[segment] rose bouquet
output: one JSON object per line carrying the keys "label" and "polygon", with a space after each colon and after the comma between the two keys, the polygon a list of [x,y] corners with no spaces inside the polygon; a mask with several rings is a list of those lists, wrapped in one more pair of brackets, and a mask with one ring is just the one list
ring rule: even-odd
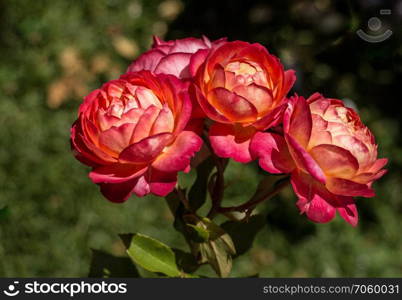
{"label": "rose bouquet", "polygon": [[[294,70],[285,70],[278,58],[271,54],[262,45],[238,41],[229,41],[225,38],[213,41],[203,37],[168,41],[155,38],[152,48],[138,57],[120,78],[109,82],[86,96],[79,109],[79,115],[71,130],[71,144],[75,157],[81,162],[91,167],[90,179],[100,186],[101,193],[112,202],[124,202],[133,194],[138,197],[150,194],[165,197],[175,218],[174,228],[184,235],[189,246],[190,254],[180,250],[173,250],[155,239],[139,234],[122,235],[129,256],[137,264],[150,271],[173,277],[195,277],[194,273],[200,265],[208,262],[220,277],[230,273],[233,258],[245,252],[252,242],[236,238],[240,232],[248,238],[261,228],[259,216],[252,213],[256,206],[275,195],[290,183],[298,199],[295,206],[313,222],[324,223],[331,221],[337,212],[347,222],[355,227],[359,221],[354,197],[374,197],[373,183],[387,172],[383,169],[388,159],[378,159],[375,138],[353,109],[346,107],[341,100],[328,98],[316,92],[308,98],[288,95],[296,79]],[[229,159],[242,163],[258,162],[260,167],[276,179],[273,185],[267,185],[263,180],[252,198],[237,206],[227,207],[222,205],[224,193],[224,172]],[[197,177],[191,189],[183,189],[178,182],[178,172],[188,173],[191,167],[196,169]],[[230,220],[219,226],[212,221],[216,215],[225,215]],[[211,206],[205,217],[198,212],[203,204]],[[212,203],[205,203],[208,192]]]}

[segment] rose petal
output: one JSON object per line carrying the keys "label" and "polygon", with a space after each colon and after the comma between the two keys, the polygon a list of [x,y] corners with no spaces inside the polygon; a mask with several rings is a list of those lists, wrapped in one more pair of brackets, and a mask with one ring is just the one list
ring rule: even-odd
{"label": "rose petal", "polygon": [[157,49],[153,49],[144,53],[140,56],[128,67],[127,72],[128,73],[133,72],[137,72],[143,70],[155,71],[156,68],[160,61],[165,55],[163,52]]}
{"label": "rose petal", "polygon": [[133,179],[120,183],[101,183],[100,186],[101,192],[108,200],[116,203],[120,203],[124,202],[130,197],[132,193],[134,188],[138,182],[139,178],[133,178]]}
{"label": "rose petal", "polygon": [[259,116],[263,116],[270,111],[273,100],[272,92],[265,87],[259,86],[253,83],[247,86],[241,85],[243,86],[237,86],[233,91],[237,94],[243,97],[253,104],[257,110]]}
{"label": "rose petal", "polygon": [[355,175],[359,168],[359,164],[356,158],[347,150],[334,145],[322,144],[324,145],[319,145],[311,149],[309,152],[314,159],[325,173],[330,176],[345,178],[350,178]]}
{"label": "rose petal", "polygon": [[290,152],[297,166],[311,175],[317,180],[322,183],[325,183],[326,179],[325,174],[317,163],[303,147],[294,139],[289,135],[285,133],[285,138],[287,142],[289,148],[289,152]]}
{"label": "rose petal", "polygon": [[177,172],[169,173],[162,172],[158,170],[154,169],[153,169],[149,171],[151,175],[149,181],[150,191],[155,195],[159,196],[164,197],[172,191],[176,185],[177,181]]}
{"label": "rose petal", "polygon": [[334,178],[332,177],[327,179],[326,186],[330,192],[337,195],[348,196],[358,196],[365,197],[369,198],[375,196],[374,192],[368,185],[364,184],[357,183],[350,180],[339,178]]}
{"label": "rose petal", "polygon": [[296,171],[291,174],[291,183],[294,190],[298,198],[297,205],[301,213],[306,213],[307,217],[311,220],[318,223],[325,223],[331,221],[334,217],[336,211],[334,207],[330,204],[332,196],[325,188],[323,185],[318,182],[312,177],[306,174],[301,172]]}
{"label": "rose petal", "polygon": [[246,99],[234,93],[230,92],[224,88],[215,88],[208,93],[208,98],[210,103],[219,111],[229,119],[235,122],[251,122],[255,120],[258,114],[256,108]]}
{"label": "rose petal", "polygon": [[132,191],[134,193],[139,197],[142,197],[150,193],[151,192],[151,188],[148,181],[147,181],[145,177],[147,175],[142,175],[144,176],[139,177]]}
{"label": "rose petal", "polygon": [[337,207],[336,208],[338,212],[343,219],[350,224],[355,227],[357,225],[358,221],[358,214],[356,206],[352,197],[344,197],[338,196],[334,198],[337,203]]}
{"label": "rose petal", "polygon": [[203,95],[201,91],[198,86],[192,85],[191,84],[190,88],[192,92],[195,96],[198,102],[202,109],[209,118],[215,121],[223,123],[231,123],[231,121],[215,109],[207,100]]}
{"label": "rose petal", "polygon": [[161,102],[154,93],[153,91],[147,88],[140,86],[136,89],[135,94],[136,96],[142,109],[147,110],[149,107],[154,106],[160,109],[162,108],[162,106]]}
{"label": "rose petal", "polygon": [[370,155],[370,151],[364,143],[358,139],[350,135],[340,135],[342,136],[337,136],[333,137],[334,144],[335,144],[350,151],[353,155],[358,161],[361,168],[364,168],[370,160],[369,161]]}
{"label": "rose petal", "polygon": [[369,171],[375,173],[382,169],[388,162],[388,159],[384,158],[380,158],[382,159],[377,159],[374,164],[370,167]]}
{"label": "rose petal", "polygon": [[188,68],[192,54],[186,53],[172,53],[162,58],[159,63],[154,72],[158,74],[160,73],[173,75],[179,78],[183,79],[191,77],[190,73]]}
{"label": "rose petal", "polygon": [[296,75],[294,70],[286,70],[284,73],[284,82],[281,97],[285,97],[293,86],[296,80]]}
{"label": "rose petal", "polygon": [[151,161],[159,155],[163,149],[172,139],[172,134],[168,133],[161,133],[159,134],[145,138],[142,140],[125,148],[120,154],[119,161],[123,163],[128,163],[139,164]]}
{"label": "rose petal", "polygon": [[107,130],[100,133],[99,136],[99,142],[103,145],[117,154],[121,152],[125,148],[129,145],[131,137],[134,131],[136,124],[131,123],[127,123],[117,127],[114,126]]}
{"label": "rose petal", "polygon": [[194,154],[200,150],[202,143],[202,139],[197,135],[193,132],[189,131],[183,131],[177,136],[175,141],[168,147],[165,150],[152,164],[153,168],[165,172],[175,172],[184,170],[190,163],[191,158]]}
{"label": "rose petal", "polygon": [[168,132],[172,132],[174,128],[174,118],[172,113],[168,106],[165,104],[163,108],[159,113],[159,114],[154,123],[151,130],[151,135],[155,135],[161,133]]}
{"label": "rose petal", "polygon": [[287,148],[286,142],[283,137],[277,134],[269,133],[257,132],[254,136],[251,141],[250,147],[250,151],[253,157],[259,158],[259,165],[265,170],[271,173],[290,173],[295,167],[293,160]]}
{"label": "rose petal", "polygon": [[217,87],[226,88],[225,84],[226,78],[226,77],[224,68],[220,65],[217,65],[214,70],[213,76],[208,85],[208,89],[219,88]]}
{"label": "rose petal", "polygon": [[159,108],[158,108],[154,106],[150,106],[143,114],[139,119],[130,140],[130,143],[135,143],[149,136],[153,125],[160,112]]}
{"label": "rose petal", "polygon": [[186,38],[174,41],[173,47],[171,48],[170,53],[175,53],[179,52],[188,53],[194,53],[201,49],[203,49],[207,48],[207,46],[204,41],[205,40],[189,37],[191,38]]}
{"label": "rose petal", "polygon": [[312,127],[312,118],[310,110],[307,103],[303,97],[298,97],[294,104],[292,112],[291,118],[287,132],[293,138],[303,147],[306,148],[308,144],[311,135]]}
{"label": "rose petal", "polygon": [[95,183],[121,183],[140,176],[147,170],[147,165],[137,165],[117,164],[113,164],[102,166],[95,168],[89,174],[90,179]]}
{"label": "rose petal", "polygon": [[201,49],[203,50],[199,50],[191,56],[189,66],[189,71],[190,75],[194,77],[196,74],[201,65],[204,63],[209,53],[209,50],[205,49]]}
{"label": "rose petal", "polygon": [[285,107],[284,105],[281,105],[272,110],[267,114],[252,124],[255,128],[262,131],[277,125],[281,122],[281,118]]}
{"label": "rose petal", "polygon": [[213,149],[217,156],[225,158],[231,158],[238,162],[245,163],[250,162],[252,159],[249,148],[252,136],[254,135],[255,131],[247,132],[249,129],[242,133],[240,129],[236,131],[233,125],[219,123],[215,123],[210,127],[209,134],[209,138]]}

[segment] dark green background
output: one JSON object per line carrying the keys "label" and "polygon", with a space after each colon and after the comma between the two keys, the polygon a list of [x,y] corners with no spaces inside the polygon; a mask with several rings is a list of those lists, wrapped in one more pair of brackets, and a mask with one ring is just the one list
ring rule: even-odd
{"label": "dark green background", "polygon": [[[402,212],[401,179],[402,152],[400,135],[402,64],[401,27],[402,1],[168,1],[146,0],[41,1],[3,0],[0,4],[0,207],[7,206],[0,214],[0,276],[86,276],[89,270],[90,248],[100,249],[118,256],[125,253],[116,233],[138,231],[159,239],[171,246],[184,247],[183,239],[171,228],[172,218],[164,200],[153,197],[138,199],[133,197],[123,204],[113,204],[106,201],[87,177],[89,169],[73,159],[69,144],[69,129],[76,116],[78,105],[84,95],[104,82],[117,77],[138,54],[149,47],[152,34],[173,38],[205,34],[213,39],[226,36],[231,40],[240,39],[263,44],[289,68],[296,69],[298,80],[293,91],[305,96],[317,90],[330,97],[348,99],[349,104],[357,106],[363,120],[377,136],[380,156],[390,158],[389,173],[374,185],[378,195],[371,199],[357,199],[361,222],[355,229],[339,218],[328,224],[313,224],[295,208],[295,197],[290,189],[257,209],[266,216],[267,224],[259,234],[251,251],[236,260],[232,276],[246,276],[258,273],[263,276],[402,276],[402,247],[401,222]],[[243,165],[231,163],[227,172],[227,189],[225,203],[245,201],[253,192],[262,173],[255,164]],[[378,15],[384,23],[380,31],[390,27],[394,32],[393,37],[381,43],[373,44],[360,40],[355,32],[360,28],[373,35],[381,34],[367,30],[367,19]],[[392,9],[392,16],[379,16],[379,9]],[[201,274],[211,274],[210,270],[203,268]],[[184,182],[194,177],[192,173]]]}

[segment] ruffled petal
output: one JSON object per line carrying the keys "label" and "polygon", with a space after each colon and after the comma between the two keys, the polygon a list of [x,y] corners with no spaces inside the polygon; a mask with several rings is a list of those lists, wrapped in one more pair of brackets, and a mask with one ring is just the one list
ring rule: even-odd
{"label": "ruffled petal", "polygon": [[139,178],[133,178],[133,179],[120,183],[101,183],[100,186],[101,193],[110,201],[112,202],[119,203],[125,202],[131,195],[136,185],[138,184]]}
{"label": "ruffled petal", "polygon": [[126,73],[137,72],[143,70],[155,71],[156,68],[160,61],[165,55],[163,52],[157,49],[151,49],[140,56],[129,66]]}
{"label": "ruffled petal", "polygon": [[333,194],[345,196],[358,196],[365,197],[369,198],[375,196],[374,190],[370,188],[367,184],[363,184],[355,182],[350,180],[339,178],[332,178],[327,178],[326,186]]}
{"label": "ruffled petal", "polygon": [[254,83],[246,86],[244,85],[236,86],[233,90],[235,93],[243,97],[253,104],[257,110],[259,116],[264,115],[270,111],[272,105],[273,97],[271,91],[265,87],[259,86]]}
{"label": "ruffled petal", "polygon": [[277,134],[269,133],[257,132],[253,137],[251,141],[250,147],[250,151],[253,157],[259,158],[259,165],[265,170],[271,173],[277,174],[278,173],[290,173],[295,167],[293,160],[287,148],[286,142],[283,137]]}
{"label": "ruffled petal", "polygon": [[331,204],[332,199],[332,195],[325,189],[325,187],[309,175],[304,173],[295,171],[291,176],[291,183],[294,190],[298,198],[297,205],[301,213],[305,213],[309,219],[315,222],[320,223],[325,223],[331,221],[335,216],[336,209]]}
{"label": "ruffled petal", "polygon": [[350,178],[355,175],[359,168],[359,164],[356,158],[347,150],[334,145],[322,144],[324,145],[319,145],[311,149],[309,152],[314,159],[325,173],[330,176],[346,178]]}
{"label": "ruffled petal", "polygon": [[312,118],[310,110],[307,103],[303,97],[298,97],[296,101],[295,101],[289,126],[287,133],[295,139],[299,144],[305,148],[307,147],[311,135],[312,127]]}
{"label": "ruffled petal", "polygon": [[142,115],[139,119],[130,140],[130,143],[135,143],[149,136],[153,125],[158,116],[160,111],[159,108],[158,108],[154,106],[150,106]]}
{"label": "ruffled petal", "polygon": [[326,177],[324,173],[320,167],[317,163],[305,149],[294,139],[289,135],[285,134],[285,138],[287,142],[289,148],[289,152],[290,152],[297,166],[308,173],[321,183],[325,183]]}
{"label": "ruffled petal", "polygon": [[184,131],[179,134],[174,142],[168,147],[165,150],[152,164],[153,168],[163,172],[175,172],[184,170],[190,163],[190,159],[194,156],[194,154],[200,150],[202,145],[202,139],[198,135],[193,132],[189,131]]}
{"label": "ruffled petal", "polygon": [[183,79],[191,77],[190,73],[188,68],[192,54],[188,53],[172,53],[162,58],[159,63],[155,70],[156,75],[161,73],[173,75],[179,78]]}
{"label": "ruffled petal", "polygon": [[229,124],[215,123],[210,127],[209,136],[210,141],[213,149],[217,156],[225,158],[231,158],[238,162],[245,163],[250,162],[252,159],[249,147],[252,138],[255,132],[253,128],[248,128],[243,130],[235,130],[234,126]]}
{"label": "ruffled petal", "polygon": [[231,123],[231,121],[214,107],[210,104],[204,96],[198,86],[192,85],[190,88],[193,95],[194,95],[202,109],[209,118],[215,121],[223,123]]}
{"label": "ruffled petal", "polygon": [[117,127],[114,126],[107,130],[100,133],[99,136],[99,143],[111,150],[117,154],[119,153],[129,145],[131,136],[132,136],[136,124],[131,123],[127,123]]}
{"label": "ruffled petal", "polygon": [[145,138],[138,142],[127,147],[120,153],[119,160],[122,163],[126,163],[139,164],[148,162],[156,158],[160,154],[164,147],[166,147],[168,143],[172,141],[173,137],[171,133],[162,133]]}
{"label": "ruffled petal", "polygon": [[138,165],[118,164],[114,164],[102,166],[95,168],[89,174],[90,179],[95,183],[121,183],[140,176],[145,173],[148,167],[145,165]]}
{"label": "ruffled petal", "polygon": [[254,105],[245,98],[227,90],[224,88],[215,88],[208,93],[208,99],[211,104],[219,111],[229,119],[235,122],[250,122],[254,121],[257,117],[258,113]]}
{"label": "ruffled petal", "polygon": [[191,56],[189,66],[189,71],[190,75],[194,77],[196,74],[201,65],[204,63],[209,53],[209,50],[207,49],[201,49]]}
{"label": "ruffled petal", "polygon": [[355,203],[354,199],[351,197],[346,197],[336,196],[335,200],[337,204],[336,208],[341,217],[347,222],[353,226],[356,226],[358,222],[358,212]]}
{"label": "ruffled petal", "polygon": [[170,193],[174,189],[177,182],[177,172],[170,173],[162,172],[158,170],[154,169],[151,169],[150,172],[149,187],[150,185],[150,192],[155,195],[163,197]]}

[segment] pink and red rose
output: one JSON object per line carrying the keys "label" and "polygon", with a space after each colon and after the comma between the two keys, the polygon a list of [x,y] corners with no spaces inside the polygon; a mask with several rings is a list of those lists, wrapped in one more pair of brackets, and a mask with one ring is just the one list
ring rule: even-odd
{"label": "pink and red rose", "polygon": [[191,37],[183,39],[167,41],[164,41],[157,37],[154,37],[152,48],[141,55],[127,68],[127,73],[140,71],[143,70],[148,70],[156,74],[169,74],[181,79],[190,79],[191,75],[189,70],[189,66],[193,56],[193,54],[200,50],[208,50],[222,43],[226,39],[222,39],[212,42],[208,38],[204,36],[200,39]]}
{"label": "pink and red rose", "polygon": [[105,197],[114,202],[123,202],[133,193],[140,197],[151,193],[163,197],[173,190],[177,181],[177,172],[189,170],[190,158],[200,149],[202,142],[201,138],[193,132],[186,129],[193,109],[186,89],[186,85],[172,75],[154,75],[147,71],[143,71],[125,75],[117,80],[112,80],[88,95],[80,106],[78,119],[74,124],[71,131],[72,148],[77,159],[93,168],[89,175],[93,182],[100,185],[101,191]]}
{"label": "pink and red rose", "polygon": [[294,70],[285,71],[279,60],[271,54],[260,44],[251,44],[240,41],[225,42],[209,51],[200,50],[194,55],[190,65],[190,71],[194,76],[193,93],[207,117],[214,121],[209,131],[209,139],[216,154],[221,157],[232,158],[237,161],[245,163],[253,160],[248,147],[256,132],[263,131],[280,123],[286,102],[286,95],[295,81]]}
{"label": "pink and red rose", "polygon": [[291,182],[294,190],[298,197],[297,205],[302,213],[306,213],[307,217],[316,222],[324,223],[333,219],[336,211],[350,224],[356,225],[358,221],[358,215],[353,197],[357,196],[366,197],[374,197],[372,183],[387,172],[383,168],[388,159],[377,159],[377,146],[370,130],[363,124],[355,111],[345,106],[341,100],[324,98],[321,94],[316,93],[306,100],[302,97],[295,96],[291,98],[284,113],[283,122],[283,136],[275,133],[258,133],[251,146],[252,151],[254,156],[259,158],[259,163],[262,168],[271,173],[291,173]]}
{"label": "pink and red rose", "polygon": [[269,173],[289,173],[294,191],[298,198],[297,205],[301,213],[305,213],[312,221],[322,223],[332,220],[337,212],[350,224],[356,225],[359,218],[353,197],[374,197],[372,184],[387,172],[383,169],[388,159],[378,159],[375,138],[353,109],[345,107],[341,100],[326,98],[317,93],[306,100],[298,95],[287,99],[287,94],[292,87],[296,78],[293,70],[285,70],[278,58],[272,55],[261,44],[251,44],[241,41],[227,42],[225,38],[212,42],[207,37],[166,41],[154,37],[153,48],[144,53],[129,66],[126,74],[105,84],[88,95],[80,106],[78,119],[73,125],[71,131],[71,143],[76,158],[93,169],[89,175],[93,182],[99,185],[104,196],[113,202],[123,202],[133,193],[139,197],[149,194],[165,196],[176,187],[178,171],[189,172],[191,158],[200,150],[202,129],[206,123],[209,131],[207,137],[217,156],[245,163],[258,159],[260,166]]}

